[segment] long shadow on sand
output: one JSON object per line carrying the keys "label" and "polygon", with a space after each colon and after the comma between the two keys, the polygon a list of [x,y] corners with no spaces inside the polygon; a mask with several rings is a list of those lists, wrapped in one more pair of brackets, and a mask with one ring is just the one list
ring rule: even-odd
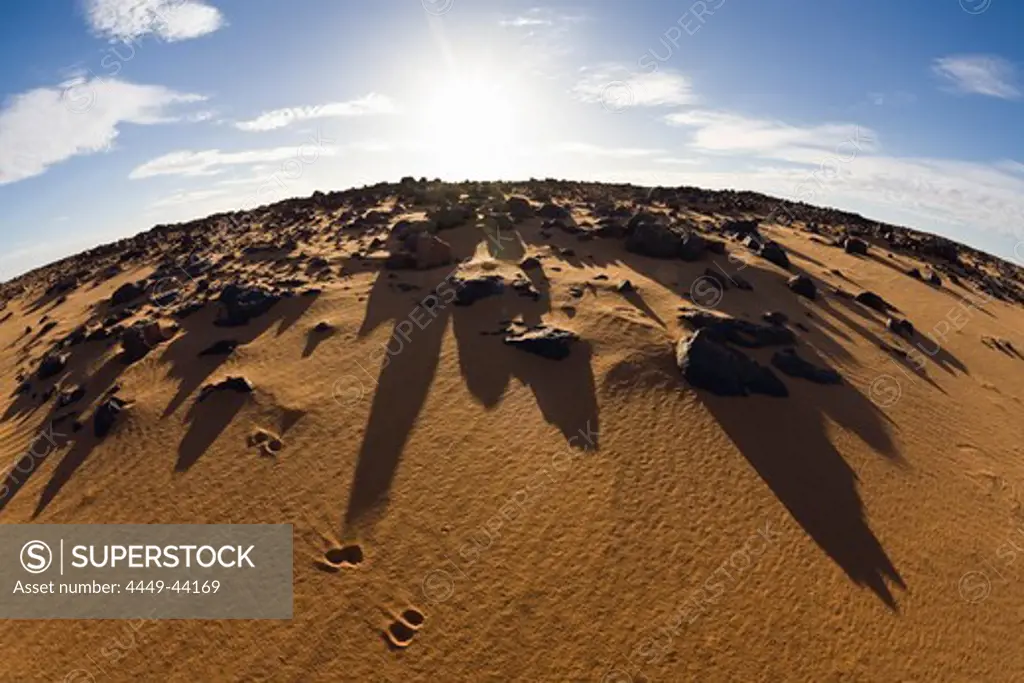
{"label": "long shadow on sand", "polygon": [[[905,584],[868,524],[863,503],[858,493],[856,475],[830,441],[823,413],[810,401],[795,394],[787,400],[748,399],[749,405],[738,404],[736,400],[702,394],[701,398],[728,436],[793,517],[830,558],[839,565],[854,582],[869,587],[891,608],[896,609],[896,603],[887,585],[888,580],[905,589]],[[892,446],[880,424],[872,417],[873,407],[851,387],[836,387],[836,391],[844,391],[842,408],[848,422],[856,422],[862,429],[858,433],[874,446],[889,444],[887,454],[892,454]]]}
{"label": "long shadow on sand", "polygon": [[[488,410],[496,409],[514,377],[529,386],[545,419],[557,427],[569,439],[583,429],[585,434],[598,430],[598,414],[595,384],[590,365],[590,348],[584,341],[576,345],[569,359],[557,362],[531,356],[505,345],[498,333],[505,322],[520,317],[529,324],[536,324],[550,308],[549,286],[541,271],[531,271],[527,274],[539,296],[526,298],[508,288],[503,294],[476,302],[470,307],[457,307],[449,302],[457,286],[448,279],[453,269],[440,269],[423,273],[403,274],[402,279],[415,280],[421,292],[438,292],[443,304],[435,308],[428,325],[409,325],[410,314],[417,304],[394,292],[394,280],[382,270],[373,285],[360,335],[364,337],[387,320],[396,320],[383,358],[343,522],[346,531],[358,524],[368,524],[382,512],[408,438],[425,403],[438,366],[441,349],[450,320],[458,347],[460,370],[470,392]],[[474,255],[484,233],[477,228],[469,228],[444,233],[459,261]],[[524,248],[502,242],[487,245],[492,255],[513,262],[521,256]]]}

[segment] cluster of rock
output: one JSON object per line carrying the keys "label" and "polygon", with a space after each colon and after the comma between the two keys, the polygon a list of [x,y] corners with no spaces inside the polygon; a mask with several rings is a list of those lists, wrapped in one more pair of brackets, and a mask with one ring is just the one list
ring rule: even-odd
{"label": "cluster of rock", "polygon": [[790,391],[769,366],[763,365],[736,347],[751,349],[778,346],[786,347],[776,352],[771,359],[771,365],[788,376],[805,379],[819,384],[835,384],[841,381],[839,374],[832,369],[819,367],[802,358],[792,345],[796,343],[795,333],[784,325],[785,317],[775,313],[766,314],[768,325],[699,310],[684,310],[679,319],[694,331],[680,339],[676,346],[676,363],[688,385],[722,396],[746,396],[752,394],[761,394],[774,397],[787,397]]}

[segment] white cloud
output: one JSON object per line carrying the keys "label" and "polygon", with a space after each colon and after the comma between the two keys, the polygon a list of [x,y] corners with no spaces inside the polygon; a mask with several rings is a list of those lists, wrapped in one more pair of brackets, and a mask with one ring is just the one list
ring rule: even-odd
{"label": "white cloud", "polygon": [[150,204],[149,209],[153,209],[176,206],[184,204],[192,204],[228,194],[228,191],[224,189],[208,189],[202,190],[180,191],[166,197],[160,199]]}
{"label": "white cloud", "polygon": [[1016,82],[1016,70],[1013,64],[999,57],[988,55],[958,55],[939,58],[933,64],[933,71],[946,81],[955,91],[970,94],[979,94],[1004,99],[1019,99],[1022,93]]}
{"label": "white cloud", "polygon": [[354,100],[312,106],[285,108],[265,112],[252,120],[236,122],[235,127],[245,131],[266,131],[281,128],[298,122],[316,119],[353,117],[390,114],[396,111],[394,103],[386,96],[372,93]]}
{"label": "white cloud", "polygon": [[168,42],[172,42],[196,38],[216,31],[225,23],[220,11],[201,0],[86,0],[85,7],[88,23],[96,33],[112,40],[130,41],[152,34]]}
{"label": "white cloud", "polygon": [[556,146],[556,151],[569,154],[576,154],[588,156],[624,159],[627,158],[648,157],[662,152],[662,150],[637,148],[607,147],[579,142],[566,142]]}
{"label": "white cloud", "polygon": [[751,118],[738,114],[723,112],[695,110],[670,114],[664,118],[670,125],[694,129],[691,145],[700,150],[715,152],[742,153],[794,161],[798,163],[813,163],[822,161],[830,153],[846,157],[858,152],[875,149],[877,137],[873,130],[851,123],[828,123],[805,126],[792,125],[777,121]]}
{"label": "white cloud", "polygon": [[512,19],[505,19],[500,22],[500,26],[518,28],[542,26],[549,26],[553,25],[553,20],[545,18],[541,18],[536,16],[519,16]]}
{"label": "white cloud", "polygon": [[287,169],[286,164],[294,161],[305,166],[320,156],[334,156],[338,151],[336,147],[323,145],[317,146],[311,144],[299,147],[281,147],[227,152],[216,149],[196,151],[190,150],[175,151],[153,159],[134,169],[128,177],[132,179],[141,179],[159,176],[177,176],[196,177],[217,175],[230,166],[248,166],[280,162],[282,173]]}
{"label": "white cloud", "polygon": [[650,107],[689,104],[694,101],[689,80],[678,72],[663,70],[651,73],[635,73],[620,65],[607,65],[586,70],[582,78],[572,89],[573,94],[581,101],[589,103],[599,103],[607,107],[618,109],[633,107]]}
{"label": "white cloud", "polygon": [[115,79],[98,78],[90,80],[76,78],[57,87],[35,89],[15,96],[0,111],[0,184],[7,184],[42,174],[50,167],[72,157],[97,153],[111,148],[123,123],[150,125],[176,120],[167,113],[172,104],[202,101],[199,95],[179,93],[161,86],[139,85]]}

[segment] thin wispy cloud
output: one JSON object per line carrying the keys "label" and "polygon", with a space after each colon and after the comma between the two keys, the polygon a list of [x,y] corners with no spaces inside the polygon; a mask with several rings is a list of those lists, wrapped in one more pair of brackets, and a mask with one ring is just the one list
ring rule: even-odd
{"label": "thin wispy cloud", "polygon": [[172,110],[173,105],[201,101],[204,97],[194,94],[180,93],[161,86],[136,84],[115,79],[96,78],[91,80],[76,78],[57,87],[38,88],[15,96],[0,111],[0,184],[7,184],[42,174],[50,167],[73,157],[93,154],[111,149],[123,124],[152,125],[179,120]]}
{"label": "thin wispy cloud", "polygon": [[690,104],[695,101],[689,79],[680,73],[669,70],[663,70],[652,73],[636,73],[620,65],[606,65],[585,70],[581,79],[573,86],[572,91],[576,98],[583,102],[600,104],[617,109],[636,107],[652,107]]}
{"label": "thin wispy cloud", "polygon": [[363,97],[352,100],[319,105],[285,108],[264,112],[254,119],[236,122],[235,126],[240,130],[252,132],[259,132],[278,129],[304,121],[328,118],[344,118],[391,114],[397,110],[393,101],[385,95],[371,93]]}
{"label": "thin wispy cloud", "polygon": [[197,38],[214,32],[224,25],[224,18],[220,11],[203,0],[85,0],[86,18],[94,33],[115,41],[132,41],[148,35],[152,35],[168,42],[173,42]]}
{"label": "thin wispy cloud", "polygon": [[501,26],[520,28],[542,26],[551,26],[554,22],[550,19],[533,16],[520,16],[510,19],[504,19],[499,22]]}
{"label": "thin wispy cloud", "polygon": [[567,142],[556,145],[556,150],[562,153],[583,155],[587,156],[623,159],[643,157],[647,157],[663,153],[663,150],[642,148],[611,147],[579,142]]}
{"label": "thin wispy cloud", "polygon": [[[294,147],[278,147],[232,152],[226,152],[218,149],[204,150],[182,150],[169,153],[151,160],[137,167],[130,173],[129,178],[137,180],[159,176],[175,176],[196,177],[217,175],[232,166],[249,166],[266,163],[283,162],[297,158],[300,152]],[[334,156],[337,152],[337,148],[329,146],[321,146],[317,151],[324,156]]]}
{"label": "thin wispy cloud", "polygon": [[962,94],[976,94],[1009,100],[1020,99],[1022,92],[1018,80],[1015,66],[1006,60],[992,55],[956,55],[937,59],[933,64],[933,70],[946,84],[951,89]]}
{"label": "thin wispy cloud", "polygon": [[702,151],[740,153],[797,161],[801,161],[809,155],[820,160],[824,153],[834,153],[846,156],[854,150],[863,151],[876,149],[877,137],[873,130],[851,123],[828,123],[809,125],[792,125],[779,121],[759,119],[728,112],[694,110],[669,114],[664,118],[669,125],[692,129],[691,146]]}

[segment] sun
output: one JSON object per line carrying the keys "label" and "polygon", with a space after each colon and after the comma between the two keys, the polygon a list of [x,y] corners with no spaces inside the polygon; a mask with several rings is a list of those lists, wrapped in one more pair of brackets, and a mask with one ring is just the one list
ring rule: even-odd
{"label": "sun", "polygon": [[453,73],[428,86],[419,127],[419,137],[437,164],[442,175],[469,178],[494,178],[510,170],[517,154],[522,109],[525,102],[525,93],[511,81],[497,78],[493,74],[479,73]]}

